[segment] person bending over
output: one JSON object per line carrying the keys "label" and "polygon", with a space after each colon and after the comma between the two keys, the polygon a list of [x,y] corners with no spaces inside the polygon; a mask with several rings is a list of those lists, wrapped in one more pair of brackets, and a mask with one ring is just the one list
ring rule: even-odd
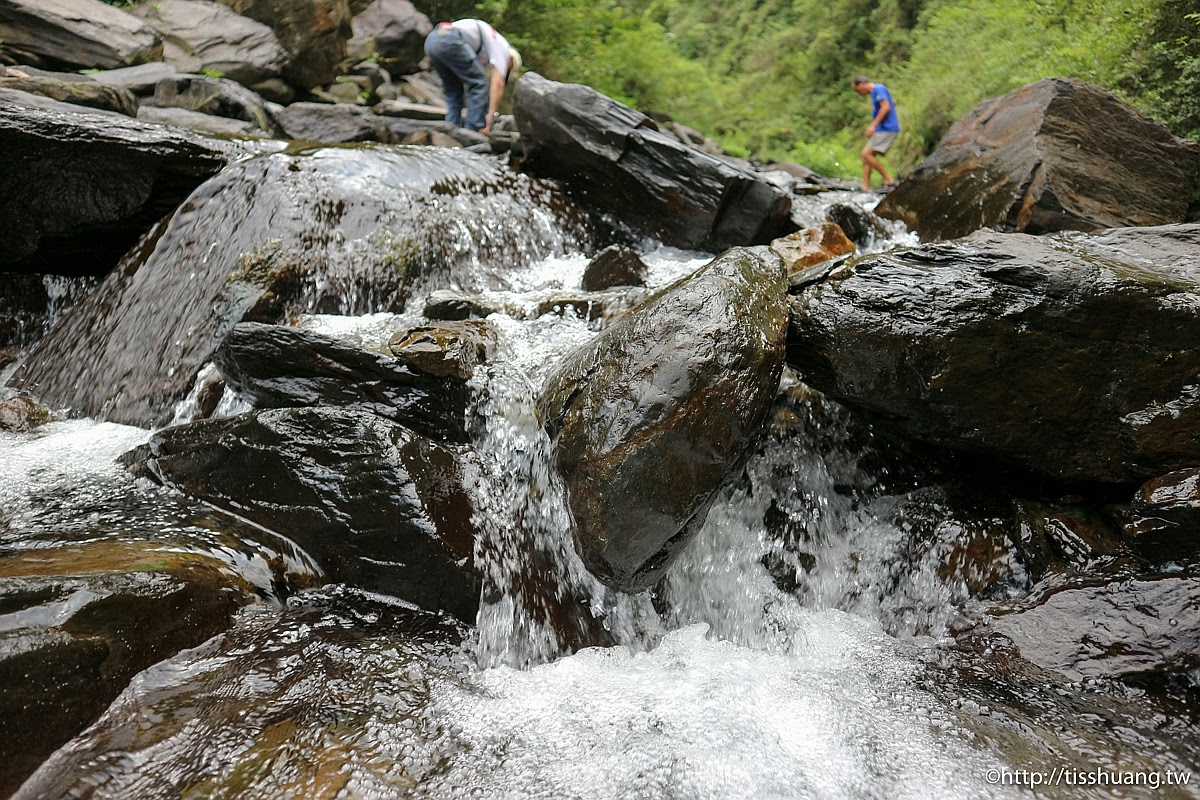
{"label": "person bending over", "polygon": [[863,167],[862,191],[870,191],[870,178],[872,170],[878,171],[882,176],[884,189],[892,188],[896,183],[878,157],[887,152],[896,139],[900,130],[895,103],[886,85],[873,82],[863,75],[853,77],[852,84],[853,90],[863,96],[869,95],[872,99],[873,109],[872,120],[863,133],[869,139],[861,152]]}
{"label": "person bending over", "polygon": [[[490,130],[507,82],[521,66],[521,55],[489,24],[477,19],[462,19],[452,23],[441,22],[431,31],[425,42],[425,52],[440,77],[447,106],[446,120],[457,126],[486,132]],[[466,96],[466,119],[462,119],[464,92]]]}

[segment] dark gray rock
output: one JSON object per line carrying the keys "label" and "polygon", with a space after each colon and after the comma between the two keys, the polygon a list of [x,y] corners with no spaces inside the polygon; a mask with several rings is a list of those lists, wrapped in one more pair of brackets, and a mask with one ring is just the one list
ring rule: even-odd
{"label": "dark gray rock", "polygon": [[496,332],[490,324],[482,320],[447,321],[436,325],[420,326],[396,333],[389,341],[388,348],[398,362],[410,369],[427,375],[463,381],[471,380],[477,367],[490,361],[497,345]]}
{"label": "dark gray rock", "polygon": [[980,232],[959,241],[866,257],[854,262],[852,273],[807,287],[793,300],[788,360],[810,385],[910,436],[941,445],[997,457],[1055,479],[1131,483],[1196,463],[1200,450],[1200,397],[1195,386],[1200,363],[1194,332],[1200,324],[1200,224],[1114,230],[1101,235],[1063,234],[1047,237]]}
{"label": "dark gray rock", "polygon": [[1175,138],[1167,128],[1099,87],[1075,79],[1053,78],[1030,84],[1005,96],[984,101],[951,128],[936,151],[880,203],[875,212],[883,217],[900,220],[927,240],[952,239],[986,227],[1037,234],[1063,230],[1091,231],[1109,227],[1161,225],[1186,221],[1200,166],[1200,147]]}
{"label": "dark gray rock", "polygon": [[876,240],[886,237],[887,231],[881,219],[874,214],[854,205],[846,203],[838,203],[828,207],[827,214],[829,220],[841,227],[846,236],[861,249],[870,248]]}
{"label": "dark gray rock", "polygon": [[172,65],[160,61],[94,73],[89,77],[94,81],[107,85],[125,89],[140,97],[152,95],[159,81],[165,78],[173,77],[179,73]]}
{"label": "dark gray rock", "polygon": [[147,447],[129,456],[161,481],[216,506],[230,510],[294,541],[318,562],[328,580],[391,594],[430,610],[443,610],[473,622],[481,588],[471,573],[475,532],[471,521],[472,503],[463,486],[463,466],[469,453],[436,444],[406,428],[369,413],[342,408],[272,409],[162,430],[152,437]]}
{"label": "dark gray rock", "polygon": [[1200,553],[1200,468],[1194,467],[1175,471],[1148,481],[1139,488],[1134,497],[1131,508],[1132,521],[1125,527],[1125,534],[1131,545],[1139,554],[1160,562],[1178,559],[1193,558]]}
{"label": "dark gray rock", "polygon": [[631,286],[636,287],[645,286],[646,265],[635,251],[621,245],[612,245],[599,253],[590,260],[582,276],[581,287],[586,291],[600,291],[619,286]]}
{"label": "dark gray rock", "polygon": [[154,27],[164,38],[164,60],[183,73],[221,72],[222,76],[246,86],[282,75],[288,64],[288,56],[272,30],[265,25],[235,13],[222,4],[208,0],[154,0],[134,7],[133,13]]}
{"label": "dark gray rock", "polygon": [[584,204],[612,214],[637,229],[678,247],[719,251],[731,246],[762,243],[790,232],[791,196],[754,174],[692,148],[657,130],[657,125],[648,117],[583,85],[552,82],[535,73],[525,73],[516,84],[513,108],[526,156],[522,169],[538,175],[557,179]]}
{"label": "dark gray rock", "polygon": [[[359,314],[403,309],[413,280],[454,282],[466,288],[502,284],[503,276],[486,273],[479,264],[523,265],[585,241],[581,219],[567,198],[527,177],[517,175],[492,160],[457,150],[355,146],[243,159],[195,190],[178,211],[36,346],[12,380],[55,408],[70,407],[79,413],[148,426],[169,423],[174,405],[186,396],[198,371],[238,321],[281,322],[300,312]],[[458,234],[463,225],[478,233],[467,243]]]}
{"label": "dark gray rock", "polygon": [[539,402],[539,412],[554,444],[554,458],[566,484],[580,553],[591,572],[610,585],[625,590],[641,590],[654,584],[705,518],[713,494],[736,467],[757,434],[772,403],[782,369],[786,322],[786,281],[778,255],[765,249],[734,249],[650,299],[570,357],[550,381]]}
{"label": "dark gray rock", "polygon": [[346,56],[346,42],[351,36],[351,15],[347,0],[219,0],[236,12],[264,24],[273,30],[290,57],[290,64],[285,73],[286,80],[297,89],[306,90],[331,83],[341,70],[341,65]]}
{"label": "dark gray rock", "polygon": [[153,104],[162,107],[174,107],[216,116],[242,120],[253,124],[263,131],[273,136],[283,136],[283,131],[274,115],[259,96],[234,81],[187,74],[179,74],[160,80],[154,89]]}
{"label": "dark gray rock", "polygon": [[366,108],[344,104],[333,104],[302,102],[287,106],[279,115],[279,121],[288,139],[336,143],[362,142],[366,141],[393,142],[399,141],[381,119]]}
{"label": "dark gray rock", "polygon": [[496,312],[521,320],[532,320],[547,314],[562,315],[568,311],[587,321],[615,319],[643,301],[649,292],[633,286],[599,292],[578,292],[553,290],[533,293],[524,297],[516,297],[510,292],[473,294],[454,290],[435,290],[428,295],[422,313],[429,319],[443,321],[467,320],[473,318],[484,318]]}
{"label": "dark gray rock", "polygon": [[0,0],[0,38],[7,53],[21,61],[40,66],[72,70],[95,68],[110,69],[161,60],[163,50],[161,42],[155,31],[137,18],[99,0]]}
{"label": "dark gray rock", "polygon": [[469,394],[463,378],[416,369],[391,355],[369,351],[338,339],[290,327],[243,322],[233,328],[216,352],[214,360],[229,385],[245,395],[259,408],[280,408],[323,405],[346,407],[368,411],[404,425],[436,441],[469,442],[464,423]]}
{"label": "dark gray rock", "polygon": [[14,70],[9,70],[8,77],[0,77],[0,88],[24,92],[45,97],[65,103],[119,113],[128,116],[137,116],[137,98],[126,90],[90,81],[72,81],[53,78],[28,76],[22,77],[13,76]]}
{"label": "dark gray rock", "polygon": [[212,115],[180,108],[143,105],[138,108],[137,117],[141,121],[154,124],[175,126],[210,135],[255,138],[262,138],[267,134],[255,124],[238,119]]}
{"label": "dark gray rock", "polygon": [[7,221],[0,229],[0,257],[5,269],[78,274],[104,274],[157,221],[176,208],[195,187],[224,167],[234,153],[221,143],[143,123],[122,115],[84,109],[16,91],[0,89],[0,150],[7,154],[5,168],[0,171],[0,215]]}
{"label": "dark gray rock", "polygon": [[1200,664],[1200,627],[1196,623],[1195,609],[1200,601],[1200,578],[1188,575],[1115,580],[1101,585],[1076,584],[1052,589],[1038,604],[993,616],[989,627],[1011,640],[1025,659],[1045,669],[1056,671],[1071,679],[1128,677],[1154,672],[1188,670]]}
{"label": "dark gray rock", "polygon": [[347,45],[347,54],[353,59],[376,57],[397,74],[415,72],[424,56],[424,40],[433,27],[428,17],[417,10],[409,0],[373,0],[362,12],[355,15],[351,22],[353,35]]}
{"label": "dark gray rock", "polygon": [[406,118],[380,115],[379,119],[392,133],[396,137],[396,141],[401,141],[410,135],[427,131],[435,131],[451,137],[457,141],[460,146],[467,147],[488,143],[488,137],[478,132],[455,126],[448,122],[410,119]]}

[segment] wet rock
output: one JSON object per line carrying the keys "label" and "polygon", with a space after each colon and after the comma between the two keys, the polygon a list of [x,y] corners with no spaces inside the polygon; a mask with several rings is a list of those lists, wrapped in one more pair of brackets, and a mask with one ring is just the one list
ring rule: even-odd
{"label": "wet rock", "polygon": [[4,430],[16,432],[28,432],[48,422],[53,418],[51,412],[44,406],[26,397],[16,396],[0,402],[0,430]]}
{"label": "wet rock", "polygon": [[426,129],[411,132],[402,139],[401,143],[406,145],[421,146],[431,146],[457,148],[464,146],[448,134],[435,130]]}
{"label": "wet rock", "polygon": [[1176,139],[1167,128],[1099,87],[1074,79],[1054,78],[1033,83],[1004,96],[984,101],[951,127],[936,151],[880,203],[875,212],[883,217],[900,220],[927,240],[952,239],[986,227],[1037,234],[1063,230],[1091,231],[1108,227],[1161,225],[1186,221],[1200,160],[1200,147]]}
{"label": "wet rock", "polygon": [[400,423],[438,441],[468,442],[464,416],[470,393],[461,378],[419,369],[389,355],[369,351],[331,337],[290,327],[243,322],[232,329],[213,357],[228,385],[249,397],[257,408],[272,408],[329,405],[365,410]]}
{"label": "wet rock", "polygon": [[1095,237],[1072,233],[1043,238],[983,231],[959,241],[867,257],[854,263],[853,273],[804,288],[793,301],[788,359],[807,383],[907,435],[933,443],[1005,459],[1052,479],[1132,483],[1194,463],[1200,448],[1200,400],[1194,384],[1200,361],[1192,335],[1200,306],[1200,279],[1194,255],[1200,243],[1200,225],[1115,230]]}
{"label": "wet rock", "polygon": [[1016,514],[1016,525],[1025,555],[1026,562],[1035,566],[1035,579],[1051,570],[1086,569],[1104,557],[1122,555],[1126,550],[1118,529],[1110,518],[1094,508],[1082,503],[1053,503],[1018,498],[1014,503]]}
{"label": "wet rock", "polygon": [[379,119],[392,133],[396,137],[396,141],[400,141],[411,135],[432,131],[451,137],[461,146],[466,147],[488,143],[488,137],[478,132],[458,127],[444,121],[413,120],[401,117],[380,116]]}
{"label": "wet rock", "polygon": [[110,69],[161,60],[163,50],[160,39],[153,29],[135,17],[99,0],[0,0],[0,40],[11,57],[41,66],[71,70],[95,68]]}
{"label": "wet rock", "polygon": [[152,62],[135,66],[109,70],[94,73],[89,77],[97,82],[127,90],[140,97],[152,95],[159,81],[177,75],[178,71],[171,65],[164,62]]}
{"label": "wet rock", "polygon": [[259,126],[242,120],[208,114],[180,108],[143,105],[138,108],[137,118],[144,122],[162,125],[170,125],[209,135],[261,138],[267,135]]}
{"label": "wet rock", "polygon": [[119,113],[129,116],[136,116],[137,108],[137,100],[130,92],[91,81],[70,81],[35,76],[13,77],[20,70],[8,70],[8,77],[0,77],[0,88],[19,91],[50,98],[61,102]]}
{"label": "wet rock", "polygon": [[1046,669],[1057,671],[1071,679],[1129,677],[1145,673],[1192,669],[1200,663],[1200,625],[1196,624],[1195,608],[1200,601],[1200,578],[1193,575],[1122,579],[1097,585],[1081,584],[1055,588],[1036,605],[993,616],[989,627],[1010,639],[1026,660]]}
{"label": "wet rock", "polygon": [[1159,562],[1194,557],[1200,554],[1200,468],[1190,468],[1172,472],[1148,481],[1140,487],[1134,497],[1131,510],[1133,519],[1125,529],[1125,534],[1131,545],[1138,553]]}
{"label": "wet rock", "polygon": [[211,78],[199,75],[179,74],[159,81],[155,88],[153,104],[162,107],[171,107],[239,120],[251,123],[272,136],[283,136],[283,130],[262,99],[246,88],[230,80]]}
{"label": "wet rock", "polygon": [[527,155],[522,168],[534,174],[558,179],[583,203],[617,216],[624,222],[673,246],[719,251],[732,246],[767,242],[789,232],[790,196],[753,173],[696,150],[657,130],[657,125],[649,117],[612,100],[586,86],[552,82],[535,73],[525,73],[516,84],[513,110]]}
{"label": "wet rock", "polygon": [[351,36],[351,14],[346,0],[219,0],[236,12],[264,24],[273,30],[290,57],[290,63],[285,73],[286,80],[298,89],[307,90],[330,83],[339,74],[346,52],[346,42]]}
{"label": "wet rock", "polygon": [[671,120],[662,125],[662,130],[671,135],[680,142],[699,151],[712,156],[723,156],[724,152],[715,141],[694,129]]}
{"label": "wet rock", "polygon": [[353,105],[302,102],[290,105],[279,114],[279,120],[288,138],[308,141],[342,143],[371,141],[388,142],[398,141],[391,130],[370,110]]}
{"label": "wet rock", "polygon": [[568,311],[585,320],[592,321],[618,318],[645,299],[648,292],[637,288],[624,288],[599,292],[543,291],[517,297],[510,293],[489,293],[473,294],[449,290],[437,290],[428,294],[422,314],[429,319],[447,321],[464,320],[472,318],[485,318],[494,313],[504,314],[518,320],[532,320],[547,314],[562,315]]}
{"label": "wet rock", "polygon": [[736,249],[655,296],[570,357],[549,382],[539,401],[539,412],[552,439],[556,464],[566,483],[581,556],[595,575],[614,587],[633,591],[653,585],[703,520],[713,495],[747,449],[766,417],[781,375],[786,327],[785,279],[778,257],[767,249]]}
{"label": "wet rock", "polygon": [[830,221],[815,228],[807,228],[773,241],[771,246],[782,258],[789,275],[840,256],[852,254],[856,251],[855,244],[848,238],[839,225]]}
{"label": "wet rock", "polygon": [[211,504],[233,511],[295,541],[320,564],[328,580],[390,594],[431,610],[445,610],[465,620],[473,620],[479,599],[479,585],[469,573],[473,550],[472,504],[462,485],[465,452],[433,443],[413,431],[369,413],[342,408],[272,409],[162,430],[152,437],[144,454],[146,468],[159,479]]}
{"label": "wet rock", "polygon": [[42,276],[35,274],[13,273],[0,273],[0,347],[19,347],[32,343],[44,332],[50,301]]}
{"label": "wet rock", "polygon": [[196,186],[225,166],[233,153],[220,143],[142,123],[121,115],[92,111],[19,92],[0,89],[0,147],[7,156],[6,166],[0,173],[0,214],[7,222],[0,229],[0,259],[8,269],[77,274],[107,272],[147,229],[178,206]]}
{"label": "wet rock", "polygon": [[133,13],[154,27],[164,38],[164,60],[183,73],[219,72],[226,78],[248,86],[257,82],[280,76],[288,63],[288,56],[271,29],[265,25],[235,13],[225,6],[209,0],[156,0],[133,7]]}
{"label": "wet rock", "polygon": [[430,326],[420,326],[395,334],[389,342],[388,349],[402,365],[418,372],[438,377],[466,381],[473,377],[476,367],[490,361],[497,345],[495,329],[488,323],[478,320],[467,320]]}
{"label": "wet rock", "polygon": [[888,233],[882,222],[877,216],[854,205],[845,203],[837,203],[829,207],[827,214],[830,221],[841,227],[845,235],[861,249],[866,249],[872,246],[876,240],[885,237]]}
{"label": "wet rock", "polygon": [[[55,408],[70,407],[78,413],[147,426],[166,424],[225,335],[240,321],[279,323],[300,312],[358,314],[403,309],[413,279],[451,280],[466,288],[503,279],[482,271],[478,264],[524,265],[585,241],[579,217],[569,201],[549,188],[475,154],[432,148],[371,148],[359,146],[267,155],[238,162],[199,188],[114,271],[99,288],[43,338],[11,380]],[[464,225],[477,233],[466,243],[459,234]]]}
{"label": "wet rock", "polygon": [[611,245],[592,258],[585,269],[580,286],[586,291],[599,291],[620,286],[629,286],[638,287],[645,286],[645,276],[648,268],[635,251],[621,245]]}
{"label": "wet rock", "polygon": [[354,16],[351,22],[353,35],[347,45],[347,53],[352,58],[364,59],[375,56],[397,73],[415,72],[424,56],[424,40],[433,27],[428,17],[418,11],[409,0],[374,0],[361,12]]}
{"label": "wet rock", "polygon": [[444,107],[408,102],[401,100],[391,100],[378,103],[374,108],[375,113],[388,117],[395,117],[412,120],[419,120],[432,122],[445,121],[446,111]]}

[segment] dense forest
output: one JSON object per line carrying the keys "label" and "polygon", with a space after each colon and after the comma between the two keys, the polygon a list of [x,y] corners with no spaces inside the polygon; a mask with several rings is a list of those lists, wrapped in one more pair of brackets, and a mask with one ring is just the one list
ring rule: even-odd
{"label": "dense forest", "polygon": [[1165,123],[1179,136],[1200,141],[1200,17],[1194,0],[722,0],[483,0],[417,0],[416,5],[435,21],[475,15],[493,22],[524,54],[526,67],[555,79],[589,84],[646,112],[664,114],[713,136],[730,152],[778,160],[795,160],[827,174],[855,175],[868,102],[849,90],[849,78],[859,72],[888,84],[896,98],[904,132],[888,159],[902,174],[934,148],[951,123],[983,99],[1049,76],[1074,76],[1106,87]]}

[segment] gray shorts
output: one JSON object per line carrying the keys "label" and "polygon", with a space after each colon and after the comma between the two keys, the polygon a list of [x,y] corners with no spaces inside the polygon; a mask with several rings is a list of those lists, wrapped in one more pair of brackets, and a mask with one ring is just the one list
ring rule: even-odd
{"label": "gray shorts", "polygon": [[878,154],[885,154],[895,141],[898,136],[898,132],[876,132],[868,140],[867,145],[871,150]]}

